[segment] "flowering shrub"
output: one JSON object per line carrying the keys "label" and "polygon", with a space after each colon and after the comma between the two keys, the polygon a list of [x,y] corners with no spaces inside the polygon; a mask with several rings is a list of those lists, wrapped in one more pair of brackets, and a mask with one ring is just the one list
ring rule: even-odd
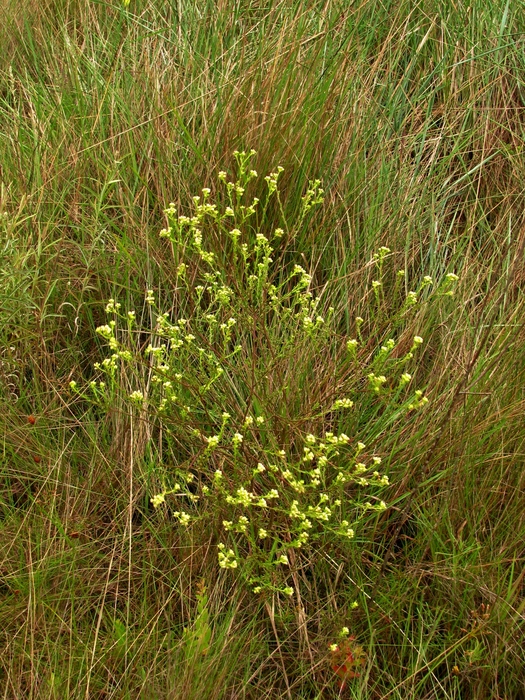
{"label": "flowering shrub", "polygon": [[[169,507],[176,527],[185,528],[208,523],[208,533],[215,529],[218,567],[235,570],[253,592],[276,591],[293,596],[294,573],[303,560],[309,560],[319,543],[331,541],[348,547],[365,515],[387,508],[380,491],[388,485],[388,476],[382,471],[381,444],[367,446],[354,429],[362,400],[377,401],[393,422],[425,406],[427,399],[406,370],[424,340],[416,335],[409,349],[401,352],[395,338],[389,338],[371,355],[366,350],[361,317],[355,318],[355,338],[338,335],[335,309],[322,301],[326,295],[314,293],[312,275],[294,259],[291,242],[310,210],[324,200],[319,180],[309,183],[296,225],[285,220],[279,187],[280,167],[265,178],[266,198],[246,200],[250,184],[258,179],[250,164],[254,151],[235,153],[238,171],[235,181],[220,171],[216,203],[207,187],[194,199],[191,215],[180,215],[173,204],[166,209],[167,227],[160,233],[172,246],[176,272],[168,311],[161,308],[154,290],[146,290],[145,305],[154,319],[152,330],[139,326],[134,310],[123,311],[119,302],[111,298],[106,307],[108,322],[96,330],[109,348],[109,355],[95,366],[101,377],[82,390],[72,381],[73,391],[107,405],[124,400],[131,410],[160,427],[178,464],[175,469],[159,463],[156,477],[165,487],[149,495],[154,509]],[[376,277],[370,285],[378,308],[382,303],[383,267],[391,251],[383,246],[373,258]],[[398,320],[418,304],[423,290],[434,283],[426,277],[417,291],[409,291],[396,312]],[[439,294],[451,294],[455,276],[450,274],[439,287]],[[138,346],[138,331],[150,337],[146,346]],[[268,224],[277,215],[279,226]]]}

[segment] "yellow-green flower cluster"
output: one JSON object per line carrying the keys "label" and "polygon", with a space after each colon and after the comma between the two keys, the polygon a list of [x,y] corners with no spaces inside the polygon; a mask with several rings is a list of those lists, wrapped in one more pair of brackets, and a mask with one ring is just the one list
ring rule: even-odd
{"label": "yellow-green flower cluster", "polygon": [[238,565],[234,550],[230,548],[228,550],[223,542],[218,545],[218,562],[220,567],[226,569],[236,569]]}

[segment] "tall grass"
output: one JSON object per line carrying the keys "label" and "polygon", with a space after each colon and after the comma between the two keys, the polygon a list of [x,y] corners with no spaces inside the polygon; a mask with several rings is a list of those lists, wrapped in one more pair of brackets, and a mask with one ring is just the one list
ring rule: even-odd
{"label": "tall grass", "polygon": [[[466,7],[443,0],[344,3],[242,0],[115,3],[55,0],[38,3],[0,0],[0,372],[2,452],[0,467],[0,686],[4,698],[435,698],[520,698],[524,696],[523,472],[525,219],[523,6],[519,3],[478,0]],[[365,364],[389,337],[395,337],[400,354],[408,352],[415,334],[425,338],[411,372],[430,404],[409,419],[389,423],[372,395],[343,375],[361,404],[349,437],[371,436],[392,484],[382,495],[389,508],[368,518],[344,552],[326,541],[296,575],[300,596],[254,595],[217,565],[216,540],[197,529],[184,532],[170,514],[153,509],[149,500],[191,441],[167,454],[164,436],[117,400],[103,410],[70,393],[69,383],[100,379],[93,367],[107,352],[95,329],[106,322],[105,307],[110,297],[137,314],[137,348],[145,346],[154,327],[145,292],[153,288],[160,309],[172,312],[180,297],[173,246],[160,236],[167,205],[188,216],[193,196],[209,186],[213,202],[220,194],[217,172],[234,172],[234,150],[256,150],[252,165],[262,176],[283,165],[280,187],[281,209],[273,200],[258,224],[264,234],[288,222],[277,273],[296,263],[307,269],[324,313],[333,306],[333,337],[342,343],[356,335],[356,317],[364,318],[358,360]],[[318,408],[332,395],[341,357],[305,343],[298,353],[276,358],[259,377],[266,409],[287,445],[319,427]],[[262,352],[264,335],[248,335],[231,384],[217,392],[217,411],[242,415],[254,370],[247,350]],[[329,649],[345,625],[365,654],[358,676],[340,687]],[[435,305],[424,289],[419,303],[401,320],[391,313],[427,274],[437,283],[449,273],[459,275],[455,296]],[[322,179],[326,199],[296,226],[309,180]],[[375,299],[373,254],[384,245],[391,249],[380,298]],[[210,240],[220,272],[231,276],[231,257],[218,240]],[[267,188],[261,176],[249,183],[247,195],[262,198]]]}

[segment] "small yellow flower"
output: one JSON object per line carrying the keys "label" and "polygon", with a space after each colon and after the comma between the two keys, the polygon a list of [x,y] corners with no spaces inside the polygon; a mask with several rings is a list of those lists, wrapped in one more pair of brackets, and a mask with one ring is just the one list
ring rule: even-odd
{"label": "small yellow flower", "polygon": [[160,493],[155,495],[150,499],[152,504],[155,509],[165,502],[165,495],[164,493]]}

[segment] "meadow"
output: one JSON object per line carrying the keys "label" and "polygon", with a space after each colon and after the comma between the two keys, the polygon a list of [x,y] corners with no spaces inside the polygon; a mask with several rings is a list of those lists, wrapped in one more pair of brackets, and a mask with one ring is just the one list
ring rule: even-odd
{"label": "meadow", "polygon": [[525,9],[521,0],[473,0],[469,5],[446,0],[201,0],[131,0],[123,3],[98,0],[0,0],[0,694],[4,700],[297,700],[523,700],[525,696],[525,353],[525,328]]}

